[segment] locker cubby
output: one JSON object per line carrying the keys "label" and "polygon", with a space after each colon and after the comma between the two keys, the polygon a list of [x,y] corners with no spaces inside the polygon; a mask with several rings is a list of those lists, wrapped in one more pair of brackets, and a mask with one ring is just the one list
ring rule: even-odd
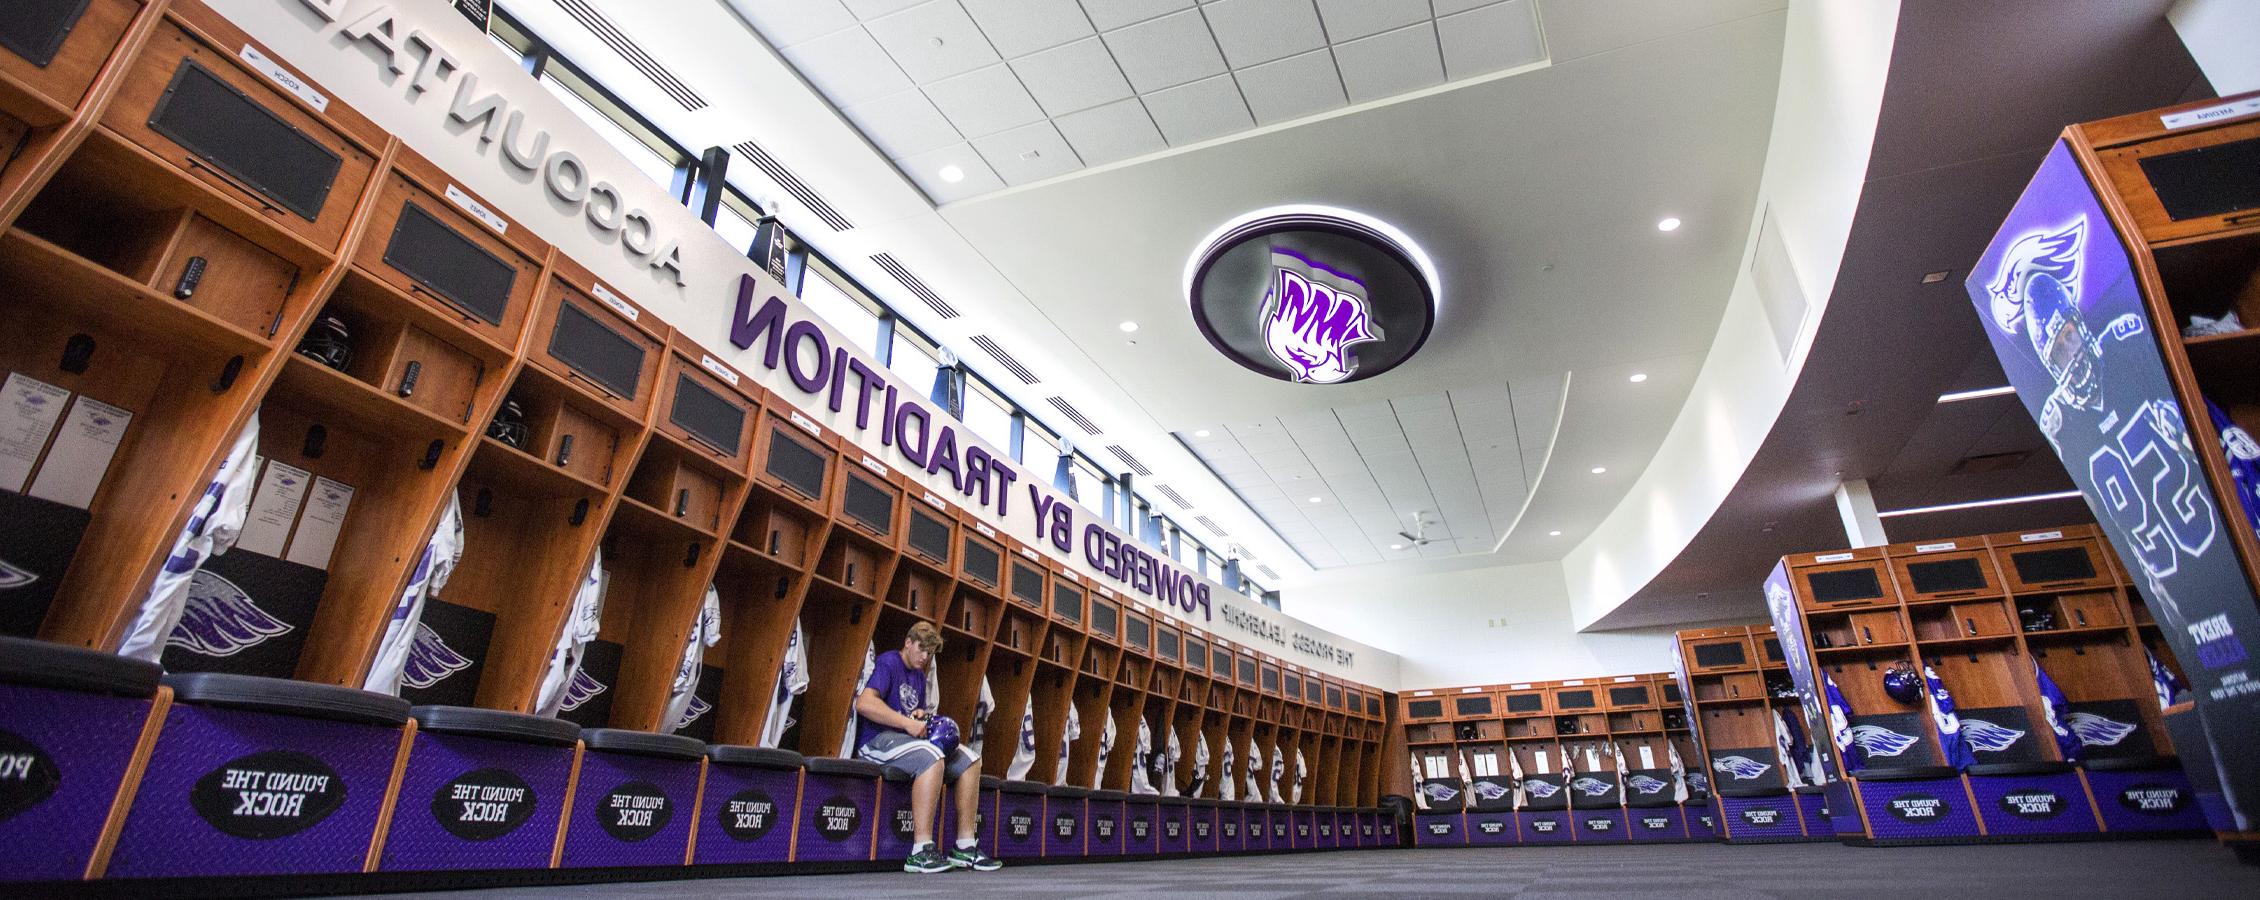
{"label": "locker cubby", "polygon": [[1510,719],[1503,721],[1502,736],[1507,739],[1516,740],[1549,739],[1554,736],[1553,721],[1550,716],[1531,717]]}
{"label": "locker cubby", "polygon": [[1694,698],[1699,703],[1730,701],[1761,701],[1767,694],[1762,678],[1757,673],[1734,673],[1732,674],[1697,676],[1693,683]]}
{"label": "locker cubby", "polygon": [[945,611],[940,606],[949,596],[949,580],[927,569],[898,564],[890,588],[884,600],[890,607],[899,609],[925,620],[938,621]]}
{"label": "locker cubby", "polygon": [[961,510],[959,535],[960,577],[961,589],[979,592],[1001,602],[1007,594],[1005,558],[1007,552],[1004,540],[996,531],[971,512]]}
{"label": "locker cubby", "polygon": [[15,121],[38,127],[57,126],[85,101],[99,71],[127,36],[129,27],[143,12],[145,4],[132,0],[96,0],[78,5],[75,12],[49,20],[50,29],[34,34],[24,33],[16,36],[27,45],[22,54],[13,49],[0,49],[0,113]]}
{"label": "locker cubby", "polygon": [[[239,52],[245,46],[289,72],[276,54],[203,5],[175,3],[123,75],[102,116],[102,127],[90,133],[77,155],[124,186],[159,188],[176,199],[201,194],[195,205],[232,230],[273,248],[272,236],[297,247],[277,252],[311,266],[302,253],[332,253],[341,245],[365,185],[370,181],[388,141],[384,131],[334,98],[319,110],[248,67]],[[291,71],[304,84],[315,82]]]}
{"label": "locker cubby", "polygon": [[[849,450],[835,478],[839,479],[830,492],[839,506],[814,572],[816,588],[827,593],[836,592],[861,600],[877,599],[889,592],[898,556],[893,523],[902,500],[900,492],[881,466],[877,472],[870,467],[877,462]],[[851,506],[862,511],[860,517],[844,508]],[[930,611],[923,618],[932,619]]]}
{"label": "locker cubby", "polygon": [[1156,616],[1153,657],[1157,666],[1174,668],[1182,665],[1185,634],[1181,629],[1168,623],[1164,617]]}
{"label": "locker cubby", "polygon": [[2001,595],[2004,591],[1991,554],[1982,541],[1942,541],[1895,545],[1887,550],[1893,554],[1890,565],[1899,593],[1909,604]]}
{"label": "locker cubby", "polygon": [[1652,732],[1660,733],[1663,729],[1660,712],[1656,710],[1638,710],[1627,712],[1612,712],[1608,715],[1607,726],[1609,733],[1619,736]]}
{"label": "locker cubby", "polygon": [[2054,633],[2115,632],[2131,623],[2117,589],[2018,596],[2015,600],[2014,614],[2019,622],[2027,623],[2023,629],[2028,637],[2038,637]]}
{"label": "locker cubby", "polygon": [[[1088,739],[1093,731],[1091,724],[1111,721],[1116,730],[1114,745],[1103,769],[1097,766],[1098,739],[1079,741],[1073,761],[1076,770],[1071,773],[1071,783],[1096,783],[1101,789],[1126,791],[1130,789],[1130,773],[1136,761],[1137,730],[1145,715],[1148,700],[1141,689],[1086,676],[1078,682],[1078,705],[1086,725],[1085,734]],[[1157,742],[1163,738],[1160,732],[1154,732],[1153,737]]]}
{"label": "locker cubby", "polygon": [[[610,713],[609,727],[649,731],[661,730],[660,717],[687,638],[697,618],[706,586],[714,580],[720,561],[718,536],[694,529],[681,520],[621,496],[604,535],[602,565],[608,576],[603,599],[599,638],[623,647]],[[809,697],[816,696],[817,646],[814,636],[824,631],[813,623],[809,626],[812,681]],[[732,507],[743,498],[742,479],[723,501]],[[812,721],[823,710],[812,702],[807,707]]]}
{"label": "locker cubby", "polygon": [[1600,713],[1589,713],[1572,715],[1556,714],[1553,725],[1556,736],[1565,739],[1576,739],[1607,734],[1607,715]]}
{"label": "locker cubby", "polygon": [[1599,684],[1581,679],[1562,683],[1551,690],[1551,705],[1558,714],[1569,714],[1600,710],[1602,706],[1603,691]]}
{"label": "locker cubby", "polygon": [[1080,674],[1090,677],[1112,679],[1121,657],[1120,648],[1111,642],[1103,642],[1094,636],[1086,639],[1079,667]]}
{"label": "locker cubby", "polygon": [[[1078,677],[1071,667],[1039,663],[1032,667],[1033,675],[1028,691],[1029,707],[1032,712],[1036,745],[1034,766],[1028,779],[1049,784],[1061,776],[1072,773],[1072,759],[1068,771],[1061,771],[1060,763],[1069,717],[1068,709],[1075,704]],[[1100,718],[1083,718],[1078,706],[1077,719],[1081,727],[1081,737],[1095,747],[1104,726]]]}
{"label": "locker cubby", "polygon": [[2003,637],[2016,633],[2016,622],[2004,600],[1990,599],[1984,600],[1926,604],[1908,607],[1917,642],[1921,642],[1988,637]]}
{"label": "locker cubby", "polygon": [[474,334],[504,346],[514,346],[536,296],[544,289],[539,276],[547,248],[522,227],[497,214],[482,200],[451,181],[431,163],[403,148],[380,185],[352,263],[354,270],[386,288],[414,298],[434,315],[454,320]]}
{"label": "locker cubby", "polygon": [[781,403],[763,410],[754,433],[752,477],[756,489],[780,502],[801,507],[810,517],[826,516],[834,470],[840,462],[834,439],[815,421],[799,411]]}
{"label": "locker cubby", "polygon": [[1111,590],[1104,588],[1094,588],[1088,601],[1089,611],[1087,631],[1093,643],[1119,644],[1121,639],[1123,607],[1119,598]]}
{"label": "locker cubby", "polygon": [[717,717],[712,744],[754,745],[760,738],[777,688],[776,681],[790,643],[792,630],[804,596],[799,578],[765,558],[727,546],[712,576],[721,605],[722,643],[706,651],[705,662],[723,669],[714,713]]}

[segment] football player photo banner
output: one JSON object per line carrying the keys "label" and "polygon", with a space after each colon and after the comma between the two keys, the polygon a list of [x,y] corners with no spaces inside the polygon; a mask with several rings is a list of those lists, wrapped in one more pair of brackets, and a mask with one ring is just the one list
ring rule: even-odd
{"label": "football player photo banner", "polygon": [[2229,529],[2243,525],[2241,511],[2219,510],[2190,441],[2190,425],[2169,379],[2158,342],[2174,338],[2156,333],[2147,319],[2129,254],[2067,144],[2056,143],[1964,284],[2011,385],[2058,455],[2149,604],[2191,682],[2198,725],[2210,748],[2227,813],[2239,831],[2260,828],[2260,743],[2260,679],[2253,656],[2260,638],[2260,609],[2233,548]]}

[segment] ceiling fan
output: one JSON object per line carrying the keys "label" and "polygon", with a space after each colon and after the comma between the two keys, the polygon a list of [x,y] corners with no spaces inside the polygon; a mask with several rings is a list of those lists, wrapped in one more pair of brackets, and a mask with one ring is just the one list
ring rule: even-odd
{"label": "ceiling fan", "polygon": [[1425,510],[1413,513],[1413,523],[1410,531],[1400,531],[1399,535],[1407,541],[1410,546],[1415,547],[1423,546],[1434,540],[1426,536],[1425,529],[1428,523],[1425,517]]}

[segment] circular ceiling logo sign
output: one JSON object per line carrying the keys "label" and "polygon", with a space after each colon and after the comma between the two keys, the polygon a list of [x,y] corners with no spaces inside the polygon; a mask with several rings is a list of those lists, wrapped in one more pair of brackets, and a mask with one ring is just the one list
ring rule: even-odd
{"label": "circular ceiling logo sign", "polygon": [[1397,366],[1417,352],[1433,328],[1441,292],[1433,264],[1419,246],[1392,225],[1359,213],[1317,205],[1263,209],[1226,222],[1196,247],[1186,267],[1185,289],[1196,326],[1215,349],[1241,366],[1273,378],[1299,383],[1336,384],[1377,376]]}

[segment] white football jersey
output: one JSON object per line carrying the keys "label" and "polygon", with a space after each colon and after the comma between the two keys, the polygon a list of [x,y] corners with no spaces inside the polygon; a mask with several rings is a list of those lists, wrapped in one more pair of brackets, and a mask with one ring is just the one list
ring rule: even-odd
{"label": "white football jersey", "polygon": [[1180,741],[1174,727],[1164,731],[1164,750],[1162,758],[1160,790],[1166,796],[1180,796],[1177,783],[1177,772],[1183,756]]}
{"label": "white football jersey", "polygon": [[1007,780],[1028,780],[1035,760],[1036,735],[1031,700],[1024,706],[1021,718],[1018,740],[1013,758],[1008,766],[1006,776]]}
{"label": "white football jersey", "polygon": [[704,594],[699,614],[688,634],[676,676],[671,684],[668,702],[661,719],[670,732],[679,730],[689,723],[689,716],[700,680],[704,650],[719,643],[721,622],[719,597],[716,588],[710,583]]}
{"label": "white football jersey", "polygon": [[859,697],[869,680],[875,668],[875,644],[868,644],[859,676],[854,690],[851,694],[847,725],[842,736],[837,757],[845,759],[856,758],[856,742],[859,714],[855,709],[855,698]]}
{"label": "white football jersey", "polygon": [[1150,770],[1152,759],[1152,736],[1150,726],[1142,716],[1139,718],[1136,739],[1136,746],[1130,778],[1130,794],[1152,795],[1160,793],[1151,778]]}
{"label": "white football jersey", "polygon": [[448,504],[426,545],[408,584],[399,598],[364,684],[365,690],[398,696],[402,679],[426,602],[441,590],[461,558],[464,548],[464,528],[459,492],[451,493]]}
{"label": "white football jersey", "polygon": [[1075,740],[1079,739],[1081,732],[1078,710],[1071,702],[1068,706],[1068,715],[1063,739],[1057,759],[1053,781],[1054,785],[1067,785],[1070,748]]}
{"label": "white football jersey", "polygon": [[809,685],[808,664],[801,625],[796,617],[784,657],[780,664],[777,687],[757,743],[760,747],[779,747],[785,734],[795,722],[792,712],[796,699],[806,692]]}
{"label": "white football jersey", "polygon": [[1301,803],[1307,772],[1304,754],[1299,747],[1295,749],[1295,760],[1291,802]]}
{"label": "white football jersey", "polygon": [[1247,752],[1244,763],[1247,801],[1260,802],[1265,800],[1265,793],[1262,787],[1261,771],[1262,759],[1260,747],[1252,737],[1247,745]]}
{"label": "white football jersey", "polygon": [[260,460],[257,454],[259,419],[254,410],[175,543],[118,650],[120,655],[157,663],[186,608],[189,589],[196,572],[212,556],[221,555],[233,547],[248,514]]}
{"label": "white football jersey", "polygon": [[567,688],[579,668],[586,645],[598,633],[601,621],[602,599],[610,575],[602,567],[602,550],[600,546],[592,551],[590,566],[561,630],[538,696],[536,711],[539,715],[556,716],[562,709],[568,694]]}

